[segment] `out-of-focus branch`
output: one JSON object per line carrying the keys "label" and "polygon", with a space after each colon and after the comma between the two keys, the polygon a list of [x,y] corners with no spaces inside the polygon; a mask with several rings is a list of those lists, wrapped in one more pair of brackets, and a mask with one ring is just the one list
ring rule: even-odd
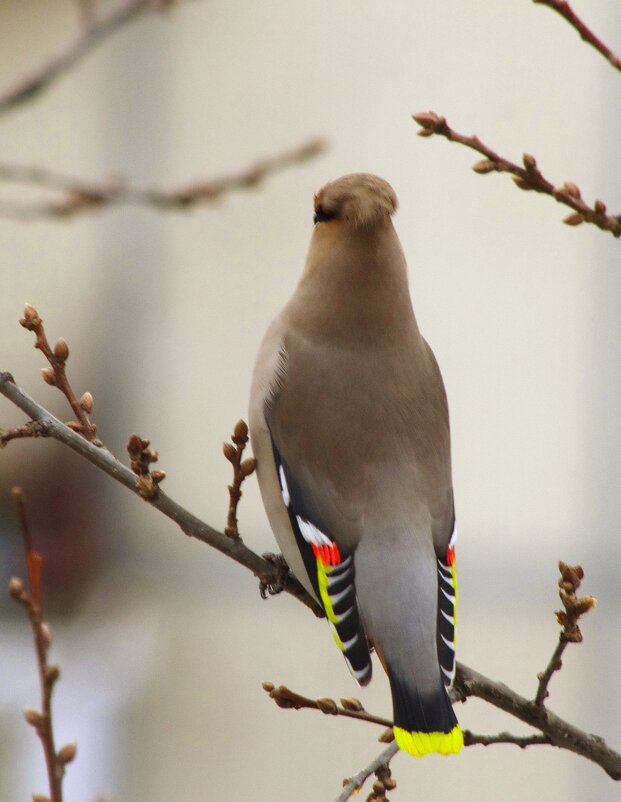
{"label": "out-of-focus branch", "polygon": [[[97,447],[69,428],[17,386],[9,373],[0,372],[0,393],[22,410],[31,420],[37,422],[40,436],[48,436],[64,444],[116,480],[137,494],[141,496],[135,473],[118,460],[104,447]],[[144,499],[176,523],[185,534],[206,543],[242,565],[266,582],[277,582],[281,577],[276,567],[244,545],[241,538],[232,539],[202,521],[159,490],[156,494]],[[290,575],[285,581],[284,590],[302,602],[318,616],[324,616],[323,611],[296,579]]]}
{"label": "out-of-focus branch", "polygon": [[530,190],[551,196],[558,202],[572,209],[573,213],[563,219],[567,225],[576,226],[586,222],[590,223],[605,231],[609,231],[616,238],[621,237],[621,215],[608,215],[604,201],[597,199],[592,208],[582,199],[580,190],[574,183],[567,181],[560,186],[556,186],[543,176],[537,165],[535,158],[529,154],[523,154],[523,166],[514,163],[499,155],[481,141],[476,135],[468,136],[458,133],[451,128],[444,117],[431,111],[414,114],[413,119],[422,127],[417,135],[425,137],[437,135],[471,148],[486,158],[474,164],[473,169],[476,173],[505,172],[511,174],[517,187],[526,191]]}
{"label": "out-of-focus branch", "polygon": [[0,163],[0,180],[15,182],[61,193],[61,198],[42,202],[26,202],[0,201],[0,216],[26,222],[42,219],[65,219],[104,208],[116,204],[133,204],[164,210],[183,211],[198,205],[215,203],[228,193],[257,187],[271,175],[314,158],[325,151],[326,145],[322,139],[314,138],[296,147],[255,162],[240,171],[208,179],[201,179],[179,187],[167,190],[131,186],[121,178],[103,182],[91,182],[56,173],[42,168]]}
{"label": "out-of-focus branch", "polygon": [[[50,629],[43,616],[41,586],[42,557],[33,547],[32,540],[28,526],[23,496],[21,488],[15,487],[12,492],[17,506],[25,549],[29,581],[28,591],[21,579],[14,577],[9,584],[9,596],[25,608],[29,618],[32,630],[37,660],[41,692],[41,711],[27,707],[23,712],[27,723],[34,727],[42,744],[47,768],[50,802],[62,802],[63,796],[62,782],[67,764],[73,760],[78,749],[75,743],[68,743],[57,752],[55,746],[52,712],[52,693],[60,674],[58,667],[48,663],[47,656],[51,641]],[[46,799],[35,794],[34,798]]]}
{"label": "out-of-focus branch", "polygon": [[621,58],[615,55],[609,47],[598,37],[594,34],[586,24],[575,12],[566,0],[532,0],[536,4],[545,5],[560,14],[577,32],[581,38],[601,53],[611,65],[616,69],[621,71]]}
{"label": "out-of-focus branch", "polygon": [[[397,743],[392,743],[376,758],[367,766],[351,778],[344,782],[344,786],[343,790],[338,797],[335,802],[346,802],[353,796],[358,793],[365,781],[373,774],[384,769],[388,769],[389,763],[398,751]],[[386,781],[384,778],[382,784],[387,791],[397,786],[393,781],[388,782],[389,787],[386,787]]]}
{"label": "out-of-focus branch", "polygon": [[0,114],[5,113],[11,109],[31,99],[49,87],[54,81],[72,68],[82,57],[112,34],[141,14],[163,9],[170,4],[164,0],[123,0],[99,15],[92,10],[87,19],[88,23],[73,40],[66,44],[51,57],[27,74],[0,92]]}

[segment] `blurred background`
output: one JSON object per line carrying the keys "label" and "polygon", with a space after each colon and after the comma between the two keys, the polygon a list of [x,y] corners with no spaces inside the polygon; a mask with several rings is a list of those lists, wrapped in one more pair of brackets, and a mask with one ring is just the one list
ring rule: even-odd
{"label": "blurred background", "polygon": [[[62,395],[39,380],[44,360],[18,322],[25,300],[38,308],[51,341],[65,336],[72,353],[67,367],[76,392],[92,391],[100,437],[121,460],[129,434],[136,430],[159,450],[167,494],[219,529],[225,525],[229,468],[220,447],[246,409],[252,366],[263,330],[292,292],[303,264],[312,224],[312,195],[324,182],[351,171],[372,171],[391,181],[401,201],[396,223],[410,266],[411,291],[420,326],[436,352],[449,394],[459,532],[460,612],[458,659],[530,696],[557,640],[557,561],[583,564],[583,591],[597,596],[598,608],[583,621],[584,644],[567,649],[563,671],[552,681],[550,707],[563,717],[621,748],[618,670],[621,654],[620,531],[621,427],[618,409],[621,357],[621,271],[619,241],[589,225],[571,229],[560,222],[569,211],[545,197],[517,191],[507,176],[473,174],[476,154],[439,138],[419,139],[410,113],[432,109],[514,161],[530,151],[551,181],[574,180],[589,202],[600,196],[614,212],[621,207],[619,150],[621,77],[550,9],[528,2],[284,2],[194,0],[169,4],[168,12],[141,14],[104,40],[44,93],[0,116],[0,160],[102,182],[121,175],[134,186],[168,189],[237,171],[319,136],[328,142],[324,155],[187,212],[118,204],[68,219],[12,220],[8,207],[59,199],[49,192],[0,181],[0,369],[9,370],[27,391],[64,420],[70,416]],[[358,691],[324,624],[288,596],[260,601],[257,580],[233,562],[182,535],[171,522],[60,445],[43,441],[15,441],[0,454],[0,580],[25,572],[10,486],[23,485],[36,544],[45,556],[45,602],[54,635],[51,657],[63,670],[55,696],[57,743],[78,740],[78,754],[65,779],[66,801],[334,800],[344,778],[357,772],[382,750],[373,726],[277,708],[260,688],[262,679],[284,684],[307,696],[357,695],[371,712],[391,716],[388,686],[379,669],[370,688]],[[393,760],[394,801],[613,800],[617,789],[599,767],[556,748],[469,747],[459,759]],[[23,611],[7,600],[0,603],[0,801],[17,802],[47,789],[41,746],[20,710],[39,703],[34,652]],[[79,36],[86,4],[73,0],[1,2],[0,92]],[[242,537],[258,553],[275,549],[254,480],[246,484],[239,514]],[[573,7],[612,48],[621,51],[621,22],[616,5],[602,0],[575,0]],[[456,710],[464,727],[486,733],[527,728],[473,699]],[[0,428],[22,424],[24,415],[0,397]]]}

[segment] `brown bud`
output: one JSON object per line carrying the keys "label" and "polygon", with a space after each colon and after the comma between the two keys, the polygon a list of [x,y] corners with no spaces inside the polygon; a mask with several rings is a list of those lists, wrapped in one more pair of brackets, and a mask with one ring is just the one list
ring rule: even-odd
{"label": "brown bud", "polygon": [[396,782],[392,777],[386,776],[388,777],[384,777],[383,782],[386,791],[394,790],[397,786]]}
{"label": "brown bud", "polygon": [[81,409],[88,414],[92,413],[94,404],[93,395],[89,392],[85,392],[82,396],[79,402]]}
{"label": "brown bud", "polygon": [[166,471],[157,470],[150,473],[151,477],[154,483],[157,484],[161,483],[166,477]]}
{"label": "brown bud", "polygon": [[13,599],[19,600],[23,597],[24,591],[24,585],[22,580],[18,577],[14,577],[10,579],[8,588],[9,594]]}
{"label": "brown bud", "polygon": [[248,442],[248,426],[244,421],[240,419],[235,425],[233,434],[232,439],[235,444],[242,445]]}
{"label": "brown bud", "polygon": [[42,321],[38,314],[37,310],[30,304],[26,303],[24,309],[23,317],[19,321],[23,327],[29,330],[33,330],[41,325]]}
{"label": "brown bud", "polygon": [[566,181],[563,186],[563,188],[569,196],[579,199],[582,196],[579,188],[574,182]]}
{"label": "brown bud", "polygon": [[339,712],[336,704],[334,700],[326,697],[322,697],[315,700],[318,707],[324,714],[330,714],[335,715]]}
{"label": "brown bud", "polygon": [[353,697],[345,697],[340,699],[341,705],[346,710],[355,712],[359,712],[364,710],[362,703],[357,699]]}
{"label": "brown bud", "polygon": [[372,787],[373,790],[376,795],[383,794],[386,789],[385,788],[384,784],[381,780],[377,779],[374,783]]}
{"label": "brown bud", "polygon": [[433,128],[422,128],[418,131],[417,132],[417,136],[425,138],[425,137],[429,137],[434,135],[435,132],[434,132]]}
{"label": "brown bud", "polygon": [[240,469],[242,476],[247,477],[251,475],[255,471],[256,465],[256,459],[252,457],[246,459],[242,461],[240,465]]}
{"label": "brown bud", "polygon": [[46,670],[46,678],[49,683],[53,683],[57,681],[60,676],[60,670],[58,666],[53,664],[48,666]]}
{"label": "brown bud", "polygon": [[157,462],[159,456],[157,451],[152,448],[145,448],[142,453],[142,457],[146,462],[151,463]]}
{"label": "brown bud", "polygon": [[262,684],[263,689],[268,693],[271,693],[275,688],[274,684],[272,682],[268,681],[263,681]]}
{"label": "brown bud", "polygon": [[441,124],[446,122],[444,118],[440,117],[436,113],[429,111],[430,112],[417,113],[412,115],[415,122],[425,129],[432,129]]}
{"label": "brown bud", "polygon": [[132,458],[139,456],[143,448],[141,439],[138,434],[134,434],[130,435],[127,446],[127,450],[129,454]]}
{"label": "brown bud", "polygon": [[46,367],[41,370],[43,380],[48,384],[52,386],[56,386],[56,380],[54,371],[52,367]]}
{"label": "brown bud", "polygon": [[570,226],[576,226],[581,224],[585,221],[585,217],[580,213],[572,213],[563,219],[564,223]]}
{"label": "brown bud", "polygon": [[485,159],[475,163],[472,168],[475,173],[481,174],[485,174],[496,170],[496,164],[493,160]]}
{"label": "brown bud", "polygon": [[528,191],[533,189],[532,185],[525,179],[518,175],[517,176],[513,176],[513,180],[516,186],[522,190]]}
{"label": "brown bud", "polygon": [[55,345],[54,350],[54,354],[56,358],[60,361],[64,363],[68,359],[69,353],[69,349],[67,344],[64,338],[59,338]]}
{"label": "brown bud", "polygon": [[579,598],[572,606],[573,611],[579,616],[580,616],[597,606],[597,602],[595,598],[591,596],[585,596]]}
{"label": "brown bud", "polygon": [[382,743],[390,743],[394,741],[394,733],[392,728],[388,728],[378,737],[378,741]]}
{"label": "brown bud", "polygon": [[40,626],[40,630],[43,641],[46,648],[49,648],[52,638],[50,626],[47,622],[42,622]]}
{"label": "brown bud", "polygon": [[596,199],[594,205],[594,209],[597,214],[605,214],[606,212],[606,204],[602,201],[598,199]]}
{"label": "brown bud", "polygon": [[226,459],[230,462],[234,462],[236,458],[237,451],[231,443],[225,442],[223,444],[223,453]]}
{"label": "brown bud", "polygon": [[77,421],[72,420],[65,422],[65,425],[73,431],[80,433],[82,432],[82,424]]}
{"label": "brown bud", "polygon": [[75,757],[77,752],[77,744],[74,742],[70,742],[62,747],[57,754],[57,760],[60,765],[65,765],[72,761]]}
{"label": "brown bud", "polygon": [[32,708],[24,708],[23,713],[25,720],[31,725],[35,727],[39,727],[43,722],[44,718],[42,714],[38,711]]}
{"label": "brown bud", "polygon": [[535,157],[527,153],[523,153],[523,163],[525,168],[529,171],[533,171],[537,165]]}

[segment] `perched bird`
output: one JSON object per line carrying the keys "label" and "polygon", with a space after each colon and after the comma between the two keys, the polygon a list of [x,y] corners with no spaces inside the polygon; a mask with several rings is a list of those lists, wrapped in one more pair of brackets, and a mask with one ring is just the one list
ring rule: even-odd
{"label": "perched bird", "polygon": [[412,755],[459,753],[464,741],[446,691],[454,679],[457,587],[455,569],[455,530],[447,402],[442,380],[434,355],[419,331],[409,295],[406,261],[390,217],[398,206],[395,192],[385,180],[369,174],[350,174],[324,186],[314,197],[314,229],[304,270],[293,296],[268,329],[257,357],[250,399],[250,432],[263,502],[275,537],[292,572],[323,606],[335,640],[359,685],[368,684],[372,675],[371,646],[376,651],[391,683],[396,744]]}

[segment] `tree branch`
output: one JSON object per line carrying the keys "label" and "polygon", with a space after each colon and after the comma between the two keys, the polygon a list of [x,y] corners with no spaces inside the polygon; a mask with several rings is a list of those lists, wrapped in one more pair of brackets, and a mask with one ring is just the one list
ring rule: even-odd
{"label": "tree branch", "polygon": [[86,181],[37,167],[0,163],[0,180],[16,182],[61,193],[61,199],[34,203],[20,203],[9,201],[0,201],[0,216],[25,222],[43,219],[64,219],[91,212],[116,204],[133,204],[163,210],[183,211],[195,206],[216,203],[227,193],[258,187],[269,176],[314,158],[325,151],[326,145],[322,139],[314,138],[295,147],[257,161],[242,170],[210,179],[203,179],[169,190],[136,187],[119,178],[106,182]]}
{"label": "tree branch", "polygon": [[462,701],[471,696],[480,698],[541,731],[554,746],[571,751],[584,757],[597,764],[614,780],[621,780],[621,755],[609,747],[603,738],[582,731],[562,719],[547,708],[543,711],[535,705],[533,701],[525,698],[503,684],[494,681],[458,662],[454,690],[454,696]]}
{"label": "tree branch", "polygon": [[376,758],[367,766],[347,781],[344,785],[343,790],[335,802],[346,802],[360,790],[366,779],[379,770],[383,768],[387,768],[390,762],[399,750],[396,743],[392,743]]}
{"label": "tree branch", "polygon": [[611,49],[600,39],[596,36],[575,12],[566,0],[533,0],[534,3],[544,5],[555,11],[565,19],[577,32],[581,38],[593,47],[616,69],[621,71],[621,59],[613,53]]}
{"label": "tree branch", "polygon": [[[0,377],[0,393],[17,406],[33,421],[37,421],[41,436],[48,436],[64,444],[136,494],[140,496],[140,487],[135,473],[119,461],[104,447],[97,447],[69,428],[17,386],[9,373],[1,372]],[[233,539],[209,526],[159,490],[155,495],[144,499],[150,504],[176,523],[185,534],[211,546],[251,571],[254,575],[267,582],[276,582],[280,576],[274,566],[244,545],[241,538]],[[284,589],[304,604],[317,615],[323,617],[324,612],[294,577],[288,576]]]}
{"label": "tree branch", "polygon": [[[18,510],[25,550],[29,581],[29,591],[25,588],[21,579],[14,577],[9,582],[9,596],[25,608],[30,621],[36,653],[41,693],[41,711],[26,707],[23,712],[27,723],[34,727],[41,742],[47,768],[50,802],[62,802],[63,798],[62,782],[67,764],[73,760],[77,751],[76,743],[68,743],[57,752],[55,746],[52,712],[52,696],[55,685],[60,675],[58,666],[48,664],[47,655],[52,640],[49,625],[44,621],[41,594],[42,557],[33,547],[32,540],[28,526],[22,492],[21,488],[15,487],[12,491]],[[32,798],[45,798],[36,795]]]}
{"label": "tree branch", "polygon": [[512,744],[518,746],[523,749],[532,745],[552,745],[549,736],[543,735],[518,736],[507,732],[502,732],[496,735],[488,735],[476,734],[468,730],[464,730],[464,746],[481,745],[487,746],[494,744]]}
{"label": "tree branch", "polygon": [[576,226],[586,222],[590,223],[605,231],[609,231],[616,238],[621,238],[621,215],[608,215],[605,203],[598,199],[591,208],[582,198],[580,189],[572,182],[567,181],[561,186],[556,186],[542,175],[533,156],[529,154],[523,154],[523,167],[506,159],[495,152],[481,141],[476,135],[466,136],[451,129],[444,117],[431,111],[414,114],[413,119],[422,127],[417,135],[425,137],[437,135],[470,148],[483,155],[485,159],[474,164],[472,169],[479,174],[486,174],[492,172],[505,172],[511,174],[517,187],[526,191],[530,190],[551,196],[558,202],[565,205],[575,211],[562,220],[568,225]]}
{"label": "tree branch", "polygon": [[71,69],[84,55],[97,46],[109,36],[141,14],[165,8],[169,4],[164,0],[124,0],[96,18],[93,14],[89,18],[89,22],[75,39],[64,46],[51,57],[34,70],[0,92],[0,115],[40,94],[58,78]]}

